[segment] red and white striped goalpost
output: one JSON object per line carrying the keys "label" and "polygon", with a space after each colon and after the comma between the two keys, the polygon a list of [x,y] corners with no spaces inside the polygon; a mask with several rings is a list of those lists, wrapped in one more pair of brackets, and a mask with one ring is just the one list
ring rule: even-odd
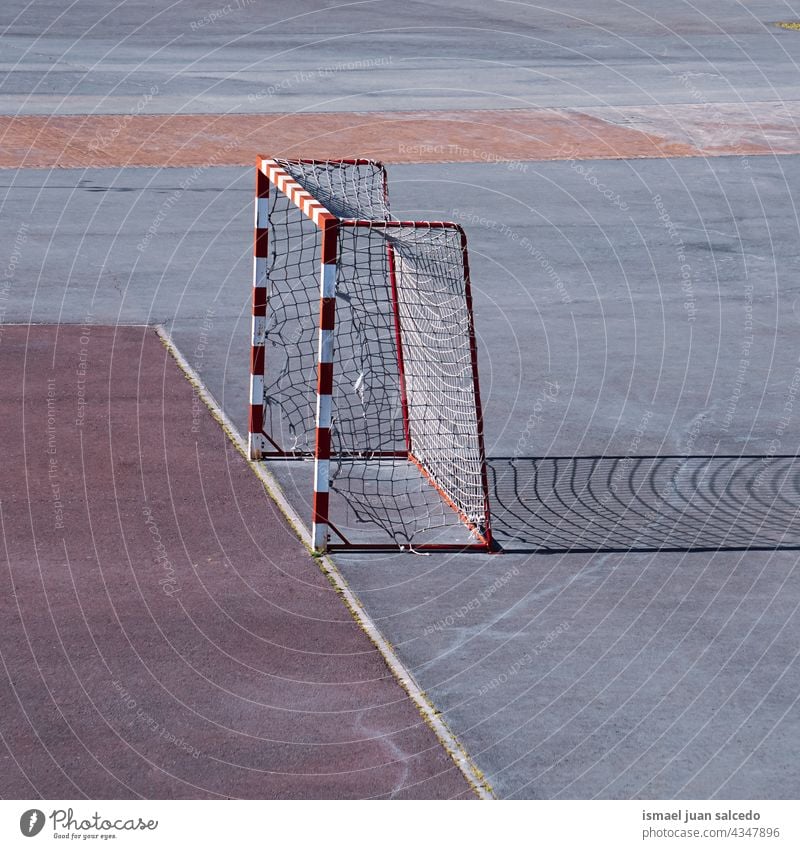
{"label": "red and white striped goalpost", "polygon": [[269,243],[268,214],[269,182],[261,167],[257,169],[254,233],[254,255],[251,334],[250,382],[249,437],[249,457],[254,460],[260,460],[267,449],[263,419],[265,360],[267,295],[267,268]]}
{"label": "red and white striped goalpost", "polygon": [[[477,348],[472,313],[472,302],[466,238],[463,228],[453,222],[382,221],[337,218],[274,160],[259,155],[257,159],[250,376],[249,452],[251,460],[309,456],[301,451],[284,451],[264,430],[265,351],[267,331],[270,185],[286,196],[320,229],[321,240],[319,282],[319,317],[317,351],[316,424],[314,444],[314,487],[312,509],[312,545],[317,552],[351,548],[394,549],[402,547],[394,543],[350,544],[330,522],[331,429],[333,408],[336,295],[340,230],[347,227],[452,229],[459,234],[463,261],[464,288],[468,317],[469,346],[476,412],[477,436],[483,493],[483,515],[480,529],[462,512],[414,454],[408,413],[399,307],[393,247],[387,244],[389,273],[398,360],[399,383],[406,451],[374,451],[374,457],[402,457],[413,463],[472,533],[477,542],[468,544],[430,543],[413,546],[418,550],[493,550],[481,403],[478,378]],[[388,195],[385,168],[372,160],[348,159],[334,162],[349,165],[373,165],[383,170],[384,192]],[[329,544],[331,529],[342,539],[342,544]],[[307,164],[330,164],[332,160],[296,160]]]}
{"label": "red and white striped goalpost", "polygon": [[334,338],[336,303],[335,298],[339,229],[339,221],[328,213],[324,217],[321,228],[322,232],[320,286],[320,307],[315,453],[314,490],[313,502],[312,541],[315,550],[325,550],[328,540],[328,526],[332,407]]}

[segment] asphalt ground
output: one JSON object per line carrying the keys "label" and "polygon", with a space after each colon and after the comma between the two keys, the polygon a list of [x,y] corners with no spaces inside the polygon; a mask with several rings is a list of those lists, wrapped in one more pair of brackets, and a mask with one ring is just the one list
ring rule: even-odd
{"label": "asphalt ground", "polygon": [[[795,288],[797,222],[789,212],[797,158],[733,158],[594,163],[593,175],[620,196],[610,201],[575,163],[526,163],[527,171],[502,165],[397,166],[390,170],[395,208],[405,213],[462,220],[471,240],[489,455],[523,464],[536,457],[768,454],[779,433],[781,455],[797,453],[797,414],[779,428],[797,367]],[[519,553],[487,557],[337,556],[349,582],[501,795],[767,796],[794,792],[796,619],[795,556],[791,551],[612,554],[613,536],[594,554],[542,554],[524,533],[525,516],[537,515],[528,500],[528,514],[505,519],[505,544]],[[206,169],[182,192],[193,171],[130,169],[125,171],[31,172],[9,192],[3,212],[28,225],[15,267],[16,278],[38,283],[12,289],[8,317],[23,321],[166,322],[177,344],[240,429],[245,429],[252,169]],[[741,506],[723,489],[711,503],[732,548]],[[676,531],[690,547],[709,538],[680,511]],[[301,516],[308,514],[310,492],[293,489],[285,466],[276,468]],[[178,192],[173,212],[148,242],[144,242],[162,204]],[[678,249],[682,245],[691,269],[692,300],[682,286]],[[741,347],[753,326],[747,369],[741,375]],[[508,481],[508,461],[494,460],[502,480]],[[651,508],[663,511],[665,496],[656,489]],[[778,767],[785,779],[778,788],[771,777]],[[784,542],[791,544],[791,509]]]}
{"label": "asphalt ground", "polygon": [[[544,798],[796,798],[800,787],[798,740],[796,506],[798,322],[798,224],[793,196],[800,165],[792,152],[799,34],[773,25],[800,15],[787,3],[680,5],[573,4],[550,10],[518,4],[414,4],[397,13],[378,3],[348,6],[331,13],[295,5],[291,22],[275,25],[282,8],[270,3],[256,27],[251,9],[236,9],[197,30],[201,6],[176,6],[145,27],[141,10],[101,18],[94,3],[49,28],[60,10],[36,3],[11,26],[13,59],[0,102],[8,115],[114,113],[133,118],[164,113],[268,113],[557,107],[622,127],[627,139],[682,145],[679,158],[621,148],[617,160],[583,161],[610,152],[549,144],[563,162],[536,162],[543,145],[499,163],[444,164],[451,151],[428,151],[428,165],[394,165],[390,172],[394,209],[415,217],[450,218],[464,224],[470,240],[489,453],[506,554],[489,556],[336,556],[340,571],[501,796]],[[222,167],[209,159],[194,168],[46,169],[36,125],[11,122],[3,130],[22,142],[15,165],[32,152],[31,168],[4,170],[2,220],[8,234],[3,320],[52,323],[162,323],[241,431],[246,409],[253,168]],[[587,465],[616,456],[626,488],[647,503],[635,528],[610,519],[602,491],[586,497]],[[676,457],[683,477],[702,478],[700,503],[663,486],[650,460]],[[478,148],[469,129],[468,160],[504,142],[502,125]],[[282,475],[291,502],[306,516],[309,494]],[[325,66],[389,56],[393,61],[319,74]],[[643,531],[650,544],[634,554],[613,550]],[[254,101],[253,96],[305,68],[311,74]],[[734,472],[725,457],[750,456],[758,471]],[[542,527],[542,505],[566,524]],[[251,152],[272,154],[268,131]],[[424,144],[448,148],[449,129]],[[159,91],[140,108],[137,104],[153,84]],[[565,539],[581,553],[558,551]],[[569,115],[565,127],[588,126]]]}
{"label": "asphalt ground", "polygon": [[796,97],[796,66],[800,42],[797,32],[777,29],[773,23],[799,17],[795,2],[703,0],[666,5],[655,0],[631,4],[617,0],[570,0],[566,2],[486,2],[482,0],[395,3],[388,0],[325,4],[312,0],[295,2],[182,0],[157,9],[146,4],[93,0],[67,6],[47,0],[8,0],[0,13],[4,28],[3,69],[7,74],[0,97],[0,110],[7,114],[144,114],[387,110],[490,109],[534,106],[575,107],[693,102],[695,88],[710,102],[793,101]]}

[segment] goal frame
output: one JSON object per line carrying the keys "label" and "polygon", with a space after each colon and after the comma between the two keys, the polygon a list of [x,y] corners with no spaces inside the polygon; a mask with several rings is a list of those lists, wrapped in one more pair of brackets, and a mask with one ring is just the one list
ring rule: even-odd
{"label": "goal frame", "polygon": [[[395,542],[353,543],[331,522],[330,515],[331,424],[334,381],[334,363],[336,311],[336,285],[339,257],[339,235],[344,228],[365,227],[371,228],[448,229],[456,231],[461,249],[470,364],[476,415],[478,451],[483,499],[483,529],[476,527],[436,482],[420,460],[414,456],[406,392],[402,336],[393,247],[387,243],[390,292],[398,366],[398,376],[405,451],[369,451],[369,457],[404,459],[414,464],[423,476],[471,533],[475,543],[420,543],[409,546],[416,551],[493,551],[485,446],[466,234],[459,224],[446,221],[407,221],[339,218],[303,187],[274,159],[259,155],[256,160],[256,192],[254,216],[254,252],[250,357],[249,458],[254,461],[276,459],[314,459],[311,546],[317,552],[344,550],[397,550],[408,547]],[[267,336],[269,232],[269,199],[271,187],[284,194],[320,231],[319,305],[316,362],[316,405],[314,451],[284,450],[264,429],[264,410]],[[373,159],[352,158],[335,160],[293,159],[293,163],[312,165],[370,165],[381,171],[384,195],[388,204],[388,183],[386,170],[382,163]],[[351,452],[336,457],[363,456]],[[339,541],[329,541],[332,533]]]}

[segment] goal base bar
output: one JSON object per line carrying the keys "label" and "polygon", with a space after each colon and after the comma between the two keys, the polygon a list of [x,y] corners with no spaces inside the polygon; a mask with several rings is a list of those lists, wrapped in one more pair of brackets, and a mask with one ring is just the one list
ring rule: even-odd
{"label": "goal base bar", "polygon": [[[465,542],[413,543],[381,542],[369,543],[352,543],[333,523],[328,522],[326,528],[342,541],[337,543],[327,542],[324,551],[371,551],[428,552],[448,552],[499,553],[502,549],[494,543],[493,539],[479,534],[466,523],[464,523],[475,535],[477,541],[470,543]],[[321,550],[316,551],[320,554],[325,553]]]}
{"label": "goal base bar", "polygon": [[[406,544],[392,542],[356,543],[352,542],[329,520],[324,523],[329,531],[337,536],[341,542],[337,543],[326,542],[324,546],[313,546],[315,553],[322,554],[326,551],[368,550],[383,551],[439,551],[496,553],[502,550],[494,541],[490,531],[483,533],[468,519],[439,487],[418,459],[412,454],[406,451],[386,451],[384,452],[343,452],[331,457],[331,461],[353,459],[357,460],[384,459],[395,459],[408,461],[418,468],[423,478],[449,506],[462,527],[475,537],[475,543],[453,542]],[[316,460],[313,452],[283,452],[263,452],[256,461],[295,461],[308,462]]]}
{"label": "goal base bar", "polygon": [[501,549],[483,543],[469,544],[445,543],[437,544],[433,543],[413,545],[391,544],[378,544],[363,543],[359,544],[328,544],[324,552],[318,552],[321,554],[327,552],[380,552],[385,551],[389,552],[426,553],[438,552],[445,553],[475,553],[492,554],[501,553]]}
{"label": "goal base bar", "polygon": [[[366,460],[378,458],[397,459],[408,460],[408,451],[389,451],[357,452],[342,452],[331,456],[330,460],[345,459],[359,459]],[[316,457],[313,451],[262,451],[259,458],[250,459],[273,460],[312,460]]]}

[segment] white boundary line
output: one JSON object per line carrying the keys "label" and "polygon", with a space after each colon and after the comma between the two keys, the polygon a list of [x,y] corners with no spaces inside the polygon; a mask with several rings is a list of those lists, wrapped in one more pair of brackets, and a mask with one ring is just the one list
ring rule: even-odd
{"label": "white boundary line", "polygon": [[327,578],[343,599],[351,614],[379,651],[392,672],[413,702],[421,715],[460,770],[478,797],[484,799],[496,799],[489,783],[445,721],[381,632],[330,557],[316,555],[313,551],[310,534],[299,515],[287,500],[279,484],[263,462],[249,460],[246,444],[233,423],[204,385],[200,376],[186,360],[163,325],[155,325],[153,329],[228,437],[259,479],[269,495],[276,503],[293,529]]}

